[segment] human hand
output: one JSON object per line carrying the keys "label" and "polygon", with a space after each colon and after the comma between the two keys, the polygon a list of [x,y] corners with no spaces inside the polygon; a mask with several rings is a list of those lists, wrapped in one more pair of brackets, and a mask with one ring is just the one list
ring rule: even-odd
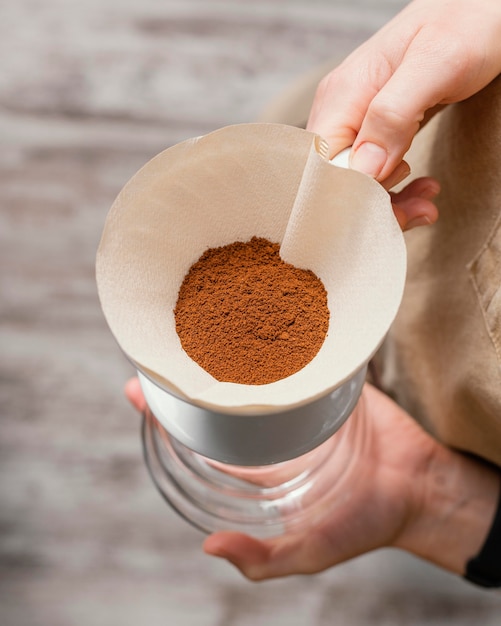
{"label": "human hand", "polygon": [[324,517],[306,529],[287,533],[280,537],[264,540],[229,531],[215,533],[205,540],[204,549],[207,554],[227,559],[252,581],[290,575],[315,573],[380,547],[395,547],[404,549],[458,574],[463,574],[466,562],[479,551],[487,534],[495,510],[499,488],[499,476],[492,469],[445,448],[432,439],[400,408],[386,396],[367,384],[356,409],[347,422],[334,436],[337,440],[333,455],[351,461],[340,472],[339,463],[325,464],[324,471],[334,471],[329,508],[324,508]]}
{"label": "human hand", "polygon": [[[390,192],[393,209],[396,218],[402,230],[407,231],[419,226],[434,224],[438,217],[438,210],[433,201],[440,190],[440,185],[434,178],[428,177],[421,177],[413,181],[398,193]],[[389,189],[392,184],[393,176],[391,176],[391,180],[384,185]],[[403,168],[397,168],[400,172],[405,171]]]}
{"label": "human hand", "polygon": [[330,146],[331,156],[352,145],[351,166],[372,176],[381,182],[406,167],[402,160],[419,128],[443,105],[461,101],[481,90],[501,72],[501,3],[497,0],[415,0],[322,80],[315,96],[307,128],[325,138]]}
{"label": "human hand", "polygon": [[321,469],[331,473],[330,509],[326,509],[323,518],[314,525],[301,532],[289,532],[282,537],[266,540],[261,540],[233,532],[219,532],[209,537],[203,545],[208,554],[225,558],[231,562],[249,578],[256,580],[294,574],[314,573],[384,545],[391,545],[398,539],[417,504],[421,494],[414,477],[424,474],[429,460],[434,454],[435,444],[406,416],[401,422],[400,409],[374,388],[366,385],[356,409],[342,428],[332,437],[337,440],[331,455],[343,459],[347,467],[328,464]]}
{"label": "human hand", "polygon": [[[332,473],[333,489],[329,492],[330,504],[322,503],[323,517],[306,529],[263,541],[243,534],[228,531],[215,533],[204,541],[204,550],[208,554],[226,559],[235,565],[248,579],[259,580],[295,574],[317,572],[379,547],[390,546],[406,550],[457,574],[463,574],[466,562],[478,553],[488,532],[495,511],[500,485],[499,473],[486,465],[445,448],[430,437],[397,405],[382,393],[367,384],[353,414],[333,438],[333,462],[324,464]],[[139,413],[148,409],[137,377],[126,383],[125,394]],[[228,467],[229,472],[238,472],[239,468]],[[268,478],[264,470],[263,482]],[[303,457],[296,461],[303,464]]]}
{"label": "human hand", "polygon": [[[438,217],[438,210],[434,203],[434,199],[440,191],[440,186],[437,180],[431,177],[422,177],[414,180],[400,191],[396,193],[391,191],[393,187],[403,181],[410,173],[410,168],[406,162],[402,161],[396,169],[381,185],[389,192],[391,198],[393,210],[401,229],[405,231],[421,225],[429,225],[435,222]],[[347,150],[342,153],[343,159]]]}

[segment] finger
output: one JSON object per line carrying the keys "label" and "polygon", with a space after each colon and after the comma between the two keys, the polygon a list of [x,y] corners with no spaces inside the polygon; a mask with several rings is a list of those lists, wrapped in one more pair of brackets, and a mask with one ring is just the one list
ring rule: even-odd
{"label": "finger", "polygon": [[313,532],[307,536],[297,534],[280,537],[263,541],[240,533],[224,531],[211,535],[205,540],[203,548],[207,554],[223,558],[230,562],[241,571],[244,576],[255,581],[297,574],[309,574],[321,571],[335,564],[332,553],[332,549],[318,532]]}
{"label": "finger", "polygon": [[432,201],[438,194],[440,190],[439,182],[434,179],[429,177],[423,177],[413,181],[399,193],[391,193],[394,212],[402,230],[406,231],[418,226],[433,224],[438,218],[438,209]]}
{"label": "finger", "polygon": [[409,183],[405,188],[398,192],[391,192],[390,194],[394,202],[402,202],[417,197],[425,198],[430,200],[436,197],[440,191],[440,183],[435,178],[426,176],[418,178]]}
{"label": "finger", "polygon": [[268,543],[240,533],[225,531],[212,534],[204,541],[203,548],[206,554],[228,560],[247,577],[254,580],[265,579],[264,572],[271,553],[271,547]]}
{"label": "finger", "polygon": [[390,176],[381,183],[383,187],[387,190],[389,190],[400,183],[409,176],[411,171],[409,166],[406,161],[401,161],[400,163],[390,175]]}
{"label": "finger", "polygon": [[138,411],[142,413],[146,410],[147,406],[140,384],[139,379],[136,377],[129,379],[125,385],[124,390],[125,395],[129,401],[134,407]]}
{"label": "finger", "polygon": [[368,107],[353,147],[351,158],[351,166],[381,181],[388,177],[400,162],[410,146],[415,135],[423,124],[440,108],[436,106],[445,102],[445,96],[453,94],[456,90],[455,82],[458,78],[454,74],[446,80],[440,68],[445,61],[439,56],[430,59],[430,51],[417,43],[410,46],[404,58],[393,74],[373,98]]}
{"label": "finger", "polygon": [[369,82],[364,82],[363,88],[356,79],[352,69],[350,59],[324,77],[317,88],[307,124],[306,129],[323,137],[329,143],[329,157],[331,158],[349,146],[353,145],[364,118],[367,108],[377,92],[379,85],[373,85]]}
{"label": "finger", "polygon": [[[397,170],[417,131],[444,107],[433,100],[442,96],[439,82],[430,96],[420,91],[421,99],[415,97],[413,91],[407,92],[407,84],[415,74],[412,68],[400,68],[393,73],[393,66],[399,59],[394,59],[381,66],[373,66],[362,57],[362,49],[325,77],[318,86],[307,125],[307,129],[320,135],[328,142],[330,158],[348,146],[353,146],[350,163],[351,167],[370,175],[380,181],[393,177],[393,171]],[[406,82],[400,89],[407,108],[402,107],[393,87],[394,77],[397,73],[397,86],[402,79]],[[410,72],[410,78],[405,77],[405,72]],[[356,63],[362,64],[357,69]],[[397,181],[390,184],[394,187]]]}
{"label": "finger", "polygon": [[397,38],[393,32],[387,33],[388,25],[349,55],[343,62],[320,81],[313,101],[306,129],[321,135],[329,144],[331,157],[345,148],[354,144],[370,105],[376,96],[388,81],[405,54],[407,44],[405,33],[400,29]]}

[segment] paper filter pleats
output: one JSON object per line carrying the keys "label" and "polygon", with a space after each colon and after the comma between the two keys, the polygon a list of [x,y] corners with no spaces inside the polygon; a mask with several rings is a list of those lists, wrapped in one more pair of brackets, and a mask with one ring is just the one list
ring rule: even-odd
{"label": "paper filter pleats", "polygon": [[[244,124],[224,128],[199,138],[188,140],[162,152],[143,167],[124,187],[109,212],[97,257],[97,282],[102,308],[115,338],[131,360],[164,388],[193,403],[226,412],[274,411],[298,406],[319,397],[345,382],[371,357],[386,334],[400,303],[405,279],[406,257],[403,237],[392,210],[389,194],[377,183],[365,175],[331,165],[325,158],[325,142],[310,132],[278,124]],[[206,249],[249,239],[255,235],[280,243],[283,260],[316,273],[326,286],[331,320],[327,337],[317,356],[304,369],[285,379],[266,385],[252,386],[218,382],[184,353],[176,332],[173,312],[179,288],[188,270]]]}

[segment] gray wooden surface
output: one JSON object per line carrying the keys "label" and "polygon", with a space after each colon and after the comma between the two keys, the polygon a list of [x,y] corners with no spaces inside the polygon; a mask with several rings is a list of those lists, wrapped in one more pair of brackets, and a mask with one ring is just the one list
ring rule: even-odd
{"label": "gray wooden surface", "polygon": [[122,397],[122,383],[132,372],[112,339],[99,310],[93,276],[94,256],[107,210],[122,185],[150,157],[173,143],[230,123],[253,120],[265,104],[295,76],[333,55],[347,53],[405,4],[398,0],[59,0],[2,0],[0,7],[0,347],[0,625],[5,626],[162,626],[281,626],[443,625],[490,626],[501,623],[501,596],[485,593],[406,555],[383,550],[317,576],[292,578],[256,585],[246,581],[228,565],[201,554],[202,536],[168,510],[151,484],[141,459],[138,418]]}

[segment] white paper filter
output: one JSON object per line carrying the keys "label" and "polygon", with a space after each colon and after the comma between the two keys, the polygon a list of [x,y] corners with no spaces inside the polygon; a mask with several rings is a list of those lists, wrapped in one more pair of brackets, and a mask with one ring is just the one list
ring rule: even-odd
{"label": "white paper filter", "polygon": [[[402,234],[393,213],[389,195],[379,184],[363,174],[331,165],[325,158],[325,143],[317,136],[304,130],[278,124],[245,124],[226,127],[202,137],[182,142],[152,158],[125,186],[109,211],[97,256],[97,284],[103,312],[118,343],[133,362],[166,389],[195,404],[223,412],[245,413],[284,410],[310,402],[337,387],[368,361],[379,346],[398,310],[405,280],[406,252]],[[256,235],[280,243],[283,260],[314,272],[325,283],[331,320],[326,340],[316,357],[301,371],[274,383],[257,386],[218,382],[183,351],[175,327],[174,310],[180,286],[188,270],[206,249],[248,240]]]}

